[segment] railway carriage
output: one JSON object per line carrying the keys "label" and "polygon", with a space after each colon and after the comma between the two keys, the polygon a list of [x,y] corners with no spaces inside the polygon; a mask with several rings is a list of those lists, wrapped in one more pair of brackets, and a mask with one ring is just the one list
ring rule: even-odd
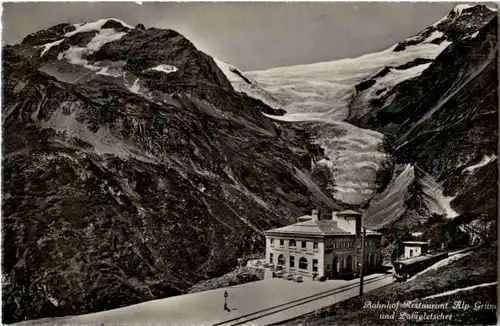
{"label": "railway carriage", "polygon": [[405,281],[412,276],[427,268],[437,262],[443,259],[448,257],[448,252],[443,252],[445,253],[440,253],[429,255],[420,256],[408,259],[398,260],[393,262],[394,271],[393,276],[396,281]]}

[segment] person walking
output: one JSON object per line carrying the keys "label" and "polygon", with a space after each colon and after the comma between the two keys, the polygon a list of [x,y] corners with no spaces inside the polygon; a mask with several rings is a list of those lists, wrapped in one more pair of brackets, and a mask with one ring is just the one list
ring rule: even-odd
{"label": "person walking", "polygon": [[230,312],[231,310],[228,308],[227,303],[228,292],[226,290],[224,293],[224,309],[222,310]]}

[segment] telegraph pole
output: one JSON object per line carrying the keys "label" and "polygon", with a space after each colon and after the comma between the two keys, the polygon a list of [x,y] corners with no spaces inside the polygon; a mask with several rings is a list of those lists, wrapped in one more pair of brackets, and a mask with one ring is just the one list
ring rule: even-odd
{"label": "telegraph pole", "polygon": [[365,245],[366,229],[364,226],[362,230],[361,249],[361,256],[360,275],[360,291],[359,295],[362,296],[363,292],[363,284],[364,272],[365,266],[364,268],[365,258]]}

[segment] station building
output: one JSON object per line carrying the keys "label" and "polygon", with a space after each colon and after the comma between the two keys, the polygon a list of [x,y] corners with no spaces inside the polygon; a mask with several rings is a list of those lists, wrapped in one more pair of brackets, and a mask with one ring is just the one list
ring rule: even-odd
{"label": "station building", "polygon": [[[289,273],[305,276],[325,276],[331,278],[351,274],[358,275],[361,258],[361,239],[362,235],[361,226],[361,213],[350,211],[334,212],[327,218],[322,218],[319,210],[313,210],[311,215],[306,215],[298,218],[298,222],[287,226],[265,231],[266,239],[266,262]],[[381,234],[370,230],[366,230],[365,247],[365,271],[379,268],[382,264],[381,245]]]}

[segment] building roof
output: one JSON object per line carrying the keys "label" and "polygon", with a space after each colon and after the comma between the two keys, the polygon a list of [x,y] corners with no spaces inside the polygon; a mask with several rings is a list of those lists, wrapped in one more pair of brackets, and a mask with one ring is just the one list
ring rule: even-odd
{"label": "building roof", "polygon": [[362,213],[351,210],[344,210],[346,211],[337,212],[337,215],[362,215]]}
{"label": "building roof", "polygon": [[405,241],[403,242],[402,243],[402,244],[407,245],[428,245],[428,242],[420,241]]}
{"label": "building roof", "polygon": [[429,259],[432,256],[423,255],[421,256],[419,256],[407,259],[398,260],[393,263],[395,263],[410,264]]}
{"label": "building roof", "polygon": [[[284,227],[268,230],[264,232],[291,234],[318,235],[354,235],[355,233],[354,228],[346,229],[348,228],[342,228],[338,226],[337,221],[329,219],[327,220],[318,220],[316,221],[312,220],[310,216],[308,220],[305,220],[307,216],[303,216],[299,218],[299,222]],[[367,229],[367,235],[380,235],[382,234]]]}

